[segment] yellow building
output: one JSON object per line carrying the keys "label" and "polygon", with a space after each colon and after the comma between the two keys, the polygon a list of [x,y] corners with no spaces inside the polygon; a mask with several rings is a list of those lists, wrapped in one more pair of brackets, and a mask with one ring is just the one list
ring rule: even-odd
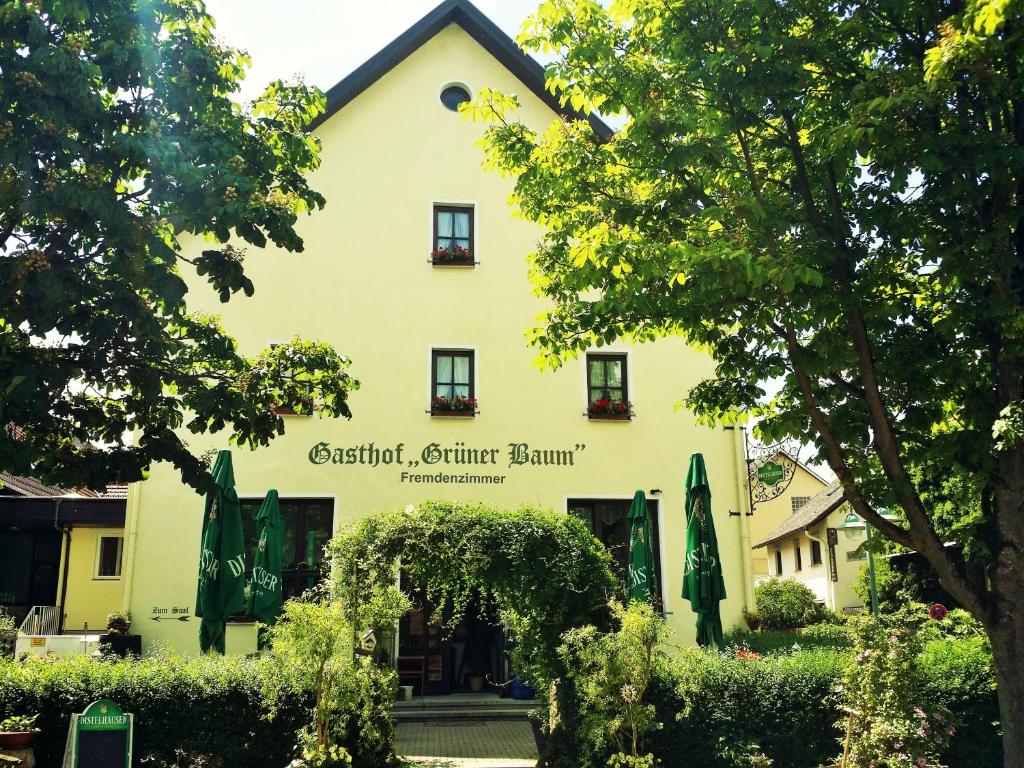
{"label": "yellow building", "polygon": [[849,525],[846,520],[851,508],[845,502],[842,488],[837,481],[802,505],[773,531],[755,542],[755,551],[762,550],[766,553],[771,577],[792,578],[806,585],[830,611],[855,612],[863,610],[863,604],[852,589],[866,556],[860,549],[866,535],[863,524]]}
{"label": "yellow building", "polygon": [[122,608],[124,592],[122,575],[125,509],[124,486],[110,488],[105,494],[48,486],[29,478],[0,473],[0,607],[20,623],[30,614],[36,617],[34,626],[38,634],[80,633],[86,630],[103,632],[108,613]]}
{"label": "yellow building", "polygon": [[[437,9],[328,92],[328,111],[314,129],[323,142],[322,165],[311,184],[328,198],[327,209],[299,222],[304,253],[250,250],[244,264],[257,289],[254,297],[223,304],[192,275],[189,309],[217,313],[247,354],[296,335],[326,341],[351,358],[362,387],[351,396],[351,421],[285,415],[286,433],[266,449],[233,451],[237,489],[249,516],[268,488],[278,489],[286,522],[285,591],[297,591],[315,579],[323,545],[333,531],[367,515],[430,499],[480,500],[511,508],[527,502],[581,516],[620,554],[625,541],[625,513],[636,489],[647,492],[656,521],[664,610],[679,642],[693,641],[695,617],[681,598],[684,537],[684,478],[691,452],[703,452],[710,476],[728,599],[721,608],[726,629],[737,624],[750,601],[749,540],[746,511],[741,432],[700,427],[692,414],[674,407],[690,386],[713,372],[712,360],[675,339],[637,346],[622,342],[595,350],[555,372],[538,371],[524,334],[545,306],[529,287],[526,259],[540,232],[509,210],[510,181],[481,168],[481,126],[463,119],[453,108],[483,86],[519,95],[523,120],[540,131],[560,115],[557,101],[544,90],[542,69],[469,3],[459,0]],[[129,490],[127,603],[148,648],[158,641],[184,652],[198,651],[198,622],[194,618],[202,501],[164,464]],[[248,652],[255,639],[251,625],[230,624],[227,633],[228,653]],[[435,396],[475,400],[472,412],[446,415],[431,408]],[[193,451],[224,447],[224,439],[187,436]],[[597,400],[609,400],[608,413],[587,413]],[[631,403],[626,413],[614,414],[617,402]],[[186,256],[204,246],[185,242]]]}
{"label": "yellow building", "polygon": [[[792,477],[782,493],[766,501],[755,500],[750,521],[751,540],[755,542],[761,541],[804,505],[827,487],[828,483],[816,472],[804,463],[784,452],[780,452],[768,460],[792,471]],[[753,548],[752,553],[752,573],[755,585],[771,575],[767,552],[762,548]]]}

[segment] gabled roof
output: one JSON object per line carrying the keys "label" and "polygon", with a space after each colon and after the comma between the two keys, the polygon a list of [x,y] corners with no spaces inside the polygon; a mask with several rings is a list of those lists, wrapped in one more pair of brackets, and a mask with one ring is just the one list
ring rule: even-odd
{"label": "gabled roof", "polygon": [[86,488],[70,489],[59,486],[47,485],[31,477],[14,475],[6,472],[0,472],[0,495],[39,498],[73,497],[92,498],[127,498],[127,485],[122,484],[109,486],[102,492],[97,492]]}
{"label": "gabled roof", "polygon": [[558,98],[545,88],[544,68],[521,50],[515,42],[468,0],[445,0],[375,55],[327,91],[326,110],[311,123],[310,129],[320,125],[437,34],[451,24],[457,24],[484,48],[555,112],[571,119],[586,117],[596,133],[603,139],[610,137],[613,131],[594,114],[583,115],[561,105]]}
{"label": "gabled roof", "polygon": [[767,545],[815,525],[845,502],[845,493],[839,481],[834,481],[785,520],[773,531],[760,541],[754,544],[752,548],[756,549]]}

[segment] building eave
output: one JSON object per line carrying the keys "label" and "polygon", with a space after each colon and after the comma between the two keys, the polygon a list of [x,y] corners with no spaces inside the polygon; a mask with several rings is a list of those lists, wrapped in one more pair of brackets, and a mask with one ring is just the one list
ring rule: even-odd
{"label": "building eave", "polygon": [[837,480],[808,501],[806,505],[784,521],[766,537],[753,545],[752,549],[762,548],[806,530],[816,525],[846,502],[845,493]]}
{"label": "building eave", "polygon": [[471,3],[466,0],[445,0],[367,61],[326,91],[326,110],[311,122],[310,129],[314,129],[326,121],[419,48],[452,23],[457,24],[525,85],[535,95],[557,113],[569,119],[586,119],[601,140],[607,140],[613,133],[612,129],[596,115],[577,112],[561,104],[559,98],[545,87],[544,67],[523,52],[515,42]]}

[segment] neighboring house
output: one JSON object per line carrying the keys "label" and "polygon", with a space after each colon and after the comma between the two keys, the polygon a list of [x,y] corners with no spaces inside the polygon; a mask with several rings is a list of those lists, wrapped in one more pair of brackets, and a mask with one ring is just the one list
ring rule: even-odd
{"label": "neighboring house", "polygon": [[[703,452],[709,474],[728,599],[721,605],[724,624],[734,627],[751,599],[748,517],[728,513],[746,508],[741,432],[698,425],[692,413],[674,408],[683,393],[714,370],[713,360],[674,337],[638,346],[621,340],[566,361],[558,371],[538,371],[524,334],[546,305],[530,288],[527,259],[542,231],[509,210],[512,181],[484,170],[478,140],[485,129],[454,111],[470,94],[487,87],[518,96],[524,123],[543,132],[564,110],[545,88],[542,68],[467,1],[448,0],[326,93],[328,108],[313,130],[322,142],[322,163],[310,183],[327,198],[327,208],[297,223],[306,247],[300,254],[250,248],[244,263],[257,293],[225,304],[196,275],[187,275],[189,310],[216,313],[247,354],[296,335],[326,341],[353,360],[352,372],[363,384],[351,397],[352,420],[287,415],[285,434],[263,449],[234,449],[234,471],[250,545],[254,544],[253,516],[268,487],[279,491],[286,530],[284,587],[291,595],[319,579],[323,545],[337,528],[367,515],[432,499],[487,502],[511,509],[527,502],[580,517],[625,565],[626,515],[635,490],[647,491],[655,523],[652,535],[667,621],[680,642],[694,641],[695,616],[680,595],[684,560],[684,479],[691,453]],[[197,652],[199,623],[193,619],[203,503],[170,465],[160,464],[128,493],[127,600],[146,648],[158,641],[183,652]],[[443,637],[429,647],[427,690],[441,692],[459,687]],[[416,644],[431,627],[415,616],[400,626],[398,655],[423,656]],[[231,623],[226,634],[229,654],[250,651],[256,634],[250,625]],[[453,416],[432,407],[436,396],[473,398],[477,407]],[[227,435],[187,435],[193,451],[226,447]],[[621,414],[588,412],[597,401],[632,403]],[[186,237],[182,255],[191,256],[210,245]],[[591,120],[599,136],[608,129]]]}
{"label": "neighboring house", "polygon": [[104,629],[107,613],[123,608],[122,568],[126,491],[124,486],[109,487],[104,493],[44,485],[33,479],[0,472],[0,606],[20,623],[33,607],[40,606],[47,634]]}
{"label": "neighboring house", "polygon": [[[750,529],[751,541],[758,542],[767,536],[792,515],[797,512],[815,496],[827,487],[828,483],[814,470],[788,453],[781,452],[767,460],[781,464],[794,470],[792,479],[784,492],[769,501],[756,502],[750,520]],[[768,554],[765,550],[754,547],[752,551],[752,573],[755,585],[770,576]]]}
{"label": "neighboring house", "polygon": [[865,540],[865,530],[858,517],[855,528],[845,522],[851,510],[845,500],[842,488],[837,480],[804,504],[770,533],[754,543],[754,548],[766,550],[770,576],[793,579],[805,583],[830,610],[850,612],[861,610],[864,606],[854,592],[853,587],[866,556],[859,548]]}

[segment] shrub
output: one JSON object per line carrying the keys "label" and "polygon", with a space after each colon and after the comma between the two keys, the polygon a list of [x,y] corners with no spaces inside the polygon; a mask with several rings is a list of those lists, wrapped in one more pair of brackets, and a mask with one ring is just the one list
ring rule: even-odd
{"label": "shrub", "polygon": [[[851,651],[820,650],[796,650],[772,656],[722,654],[690,650],[679,659],[657,666],[648,689],[648,701],[655,706],[655,719],[665,726],[649,735],[649,748],[663,768],[746,768],[774,763],[777,768],[816,768],[820,765],[830,765],[839,752],[842,729],[834,725],[841,713],[836,689]],[[998,709],[990,655],[983,637],[946,638],[926,644],[918,660],[921,684],[920,701],[946,707],[957,730],[940,757],[944,764],[974,768],[1002,768],[1001,743],[997,725]]]}
{"label": "shrub", "polygon": [[853,647],[853,636],[849,625],[841,625],[820,623],[808,626],[802,629],[799,634],[801,645],[817,647],[848,648]]}
{"label": "shrub", "polygon": [[6,613],[2,607],[0,607],[0,659],[12,657],[14,653],[17,634],[17,626],[14,618]]}
{"label": "shrub", "polygon": [[999,710],[991,651],[988,640],[984,635],[974,634],[968,636],[935,640],[925,643],[920,659],[920,667],[928,701],[934,702],[949,710],[956,732],[943,758],[944,762],[952,766],[1000,766],[1002,762],[1002,748],[999,724]]}
{"label": "shrub", "polygon": [[[300,690],[313,691],[313,723],[298,734],[303,756],[296,766],[327,766],[345,762],[351,753],[358,766],[360,756],[393,759],[394,736],[391,718],[391,703],[395,699],[396,682],[392,669],[375,665],[366,657],[354,660],[352,640],[353,630],[340,601],[314,599],[306,601],[291,600],[285,603],[280,620],[270,630],[273,660],[280,675]],[[281,687],[276,677],[264,680],[264,693],[272,713],[276,711]],[[390,621],[393,625],[408,604],[397,600]]]}
{"label": "shrub", "polygon": [[735,630],[726,634],[725,639],[727,647],[750,650],[762,654],[787,653],[802,650],[825,649],[838,650],[851,648],[852,640],[846,628],[832,625],[819,625],[815,624],[800,630],[764,630],[756,632],[750,632],[743,630]]}
{"label": "shrub", "polygon": [[843,667],[843,658],[831,651],[797,651],[786,655],[745,658],[689,649],[681,660],[659,669],[650,686],[650,699],[655,706],[656,718],[665,725],[650,737],[651,750],[664,768],[735,768],[765,763],[761,754],[783,768],[816,768],[838,754],[837,731],[834,726],[837,710],[834,688]]}
{"label": "shrub", "polygon": [[[87,657],[73,657],[56,663],[33,659],[25,663],[0,660],[0,717],[38,713],[41,732],[35,741],[38,765],[60,766],[71,713],[83,711],[90,702],[109,697],[135,716],[134,753],[139,764],[153,767],[202,764],[222,768],[260,768],[285,765],[295,745],[297,731],[307,723],[313,700],[311,693],[285,681],[275,660],[228,657],[203,657],[197,658],[153,657],[131,660],[98,660]],[[390,706],[389,694],[372,675],[355,672],[347,684],[355,691],[344,714],[346,724],[358,723],[359,711]],[[371,754],[354,733],[345,745],[356,759],[356,765],[376,766],[386,762],[390,754]],[[263,691],[270,685],[278,691],[274,716],[270,720]],[[359,725],[349,725],[352,733]]]}
{"label": "shrub", "polygon": [[843,697],[846,710],[851,713],[848,726],[850,733],[849,765],[855,768],[921,768],[938,764],[940,757],[954,732],[950,713],[926,695],[919,655],[919,639],[911,629],[888,627],[878,621],[864,620],[856,626],[855,658],[844,673]]}
{"label": "shrub", "polygon": [[792,579],[783,579],[773,578],[759,584],[755,590],[755,599],[757,610],[762,620],[761,626],[765,629],[785,629],[800,628],[817,621],[826,611],[817,601],[815,594],[806,586]]}
{"label": "shrub", "polygon": [[648,604],[633,602],[626,608],[614,601],[610,606],[618,628],[602,634],[593,625],[567,632],[560,652],[569,671],[568,676],[578,694],[580,717],[578,733],[588,755],[587,765],[607,763],[618,768],[639,768],[650,763],[646,745],[648,734],[661,726],[654,718],[654,708],[647,700],[647,690],[656,666],[665,661],[658,647],[665,634],[663,621]]}

